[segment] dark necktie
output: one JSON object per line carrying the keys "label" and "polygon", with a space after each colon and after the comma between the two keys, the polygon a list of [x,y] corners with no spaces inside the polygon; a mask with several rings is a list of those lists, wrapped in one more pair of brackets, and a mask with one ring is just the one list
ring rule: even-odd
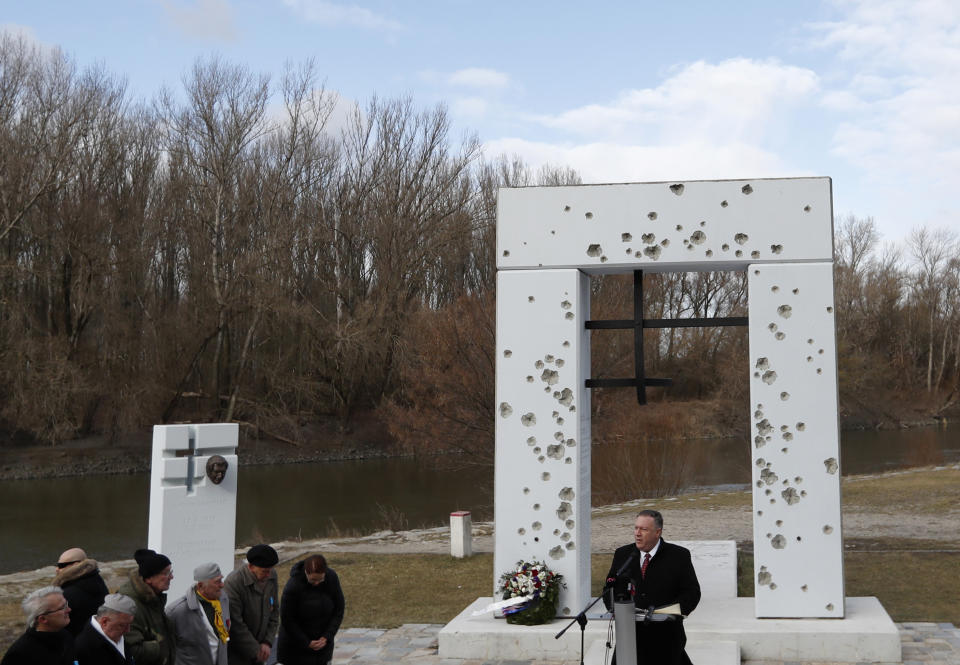
{"label": "dark necktie", "polygon": [[645,557],[642,564],[641,571],[641,578],[645,580],[645,576],[650,560],[651,556],[650,556],[649,552],[645,552]]}

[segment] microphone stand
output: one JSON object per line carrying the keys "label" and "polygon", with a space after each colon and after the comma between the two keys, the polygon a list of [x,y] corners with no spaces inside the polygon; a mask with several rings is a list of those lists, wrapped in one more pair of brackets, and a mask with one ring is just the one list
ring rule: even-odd
{"label": "microphone stand", "polygon": [[601,599],[602,594],[590,602],[567,626],[555,635],[555,639],[560,639],[561,636],[576,623],[580,625],[581,643],[581,648],[580,665],[584,665],[584,647],[585,629],[588,622],[585,614]]}

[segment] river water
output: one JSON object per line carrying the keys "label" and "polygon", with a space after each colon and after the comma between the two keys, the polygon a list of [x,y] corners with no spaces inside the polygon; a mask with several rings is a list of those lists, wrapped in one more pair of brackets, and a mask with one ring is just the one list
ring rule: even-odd
{"label": "river water", "polygon": [[[238,479],[237,545],[299,536],[305,538],[367,533],[386,528],[433,526],[446,523],[451,510],[472,510],[475,520],[492,519],[492,469],[456,465],[456,459],[444,459],[440,468],[421,459],[400,458],[359,461],[244,467]],[[90,556],[99,560],[129,559],[136,548],[146,546],[148,516],[149,474],[130,475],[101,475],[41,480],[9,481],[0,482],[0,573],[38,568],[56,561],[60,552],[71,546],[83,546]],[[843,474],[873,473],[896,468],[960,462],[960,429],[930,429],[888,431],[843,432],[840,448]],[[710,463],[691,465],[683,480],[684,487],[746,486],[750,480],[750,445],[739,439],[706,439],[696,443]],[[594,450],[595,466],[605,451],[599,447]]]}

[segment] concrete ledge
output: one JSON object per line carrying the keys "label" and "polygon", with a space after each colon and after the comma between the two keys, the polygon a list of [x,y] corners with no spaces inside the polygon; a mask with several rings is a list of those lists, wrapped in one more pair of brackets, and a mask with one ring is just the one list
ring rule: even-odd
{"label": "concrete ledge", "polygon": [[[727,662],[732,642],[739,647],[738,659],[806,662],[901,663],[900,635],[897,628],[876,598],[846,598],[846,619],[755,619],[753,598],[719,599],[703,603],[685,623],[691,657],[694,651],[701,655],[700,662]],[[559,620],[540,626],[513,626],[488,614],[472,617],[472,612],[483,608],[493,600],[480,597],[439,632],[439,656],[447,658],[494,660],[579,660],[580,646],[579,626],[575,625],[558,640],[553,638],[570,620]],[[592,618],[585,629],[585,654],[603,654],[608,622]]]}

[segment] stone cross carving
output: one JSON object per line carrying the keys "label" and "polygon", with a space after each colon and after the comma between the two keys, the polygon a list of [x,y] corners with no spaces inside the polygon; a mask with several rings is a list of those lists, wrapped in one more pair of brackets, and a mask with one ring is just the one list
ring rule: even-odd
{"label": "stone cross carving", "polygon": [[235,544],[238,424],[201,424],[155,426],[153,436],[148,547],[163,553],[171,559],[175,575],[168,593],[170,600],[179,597],[193,584],[192,571],[199,564],[213,561],[217,563],[225,575],[232,570]]}
{"label": "stone cross carving", "polygon": [[[495,579],[519,560],[540,559],[565,576],[568,584],[557,608],[562,615],[573,615],[588,603],[590,592],[590,396],[584,384],[590,373],[590,337],[584,326],[590,312],[589,272],[746,270],[748,276],[750,365],[750,397],[752,468],[757,617],[844,617],[840,510],[835,331],[833,311],[833,250],[831,181],[828,177],[500,189],[497,226],[497,298],[495,516]],[[624,528],[625,542],[631,536],[627,519]]]}

